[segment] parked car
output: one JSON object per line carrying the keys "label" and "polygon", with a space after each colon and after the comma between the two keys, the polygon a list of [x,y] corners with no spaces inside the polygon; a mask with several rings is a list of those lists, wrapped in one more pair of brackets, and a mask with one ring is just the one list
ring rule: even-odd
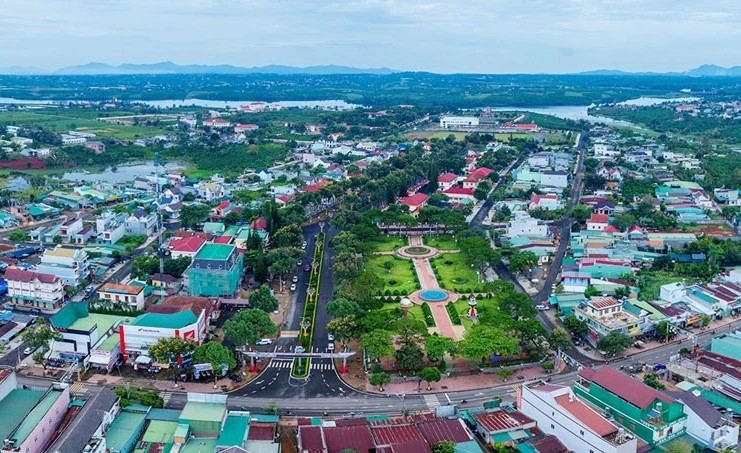
{"label": "parked car", "polygon": [[305,241],[303,241],[301,248],[304,249],[307,247],[307,242]]}
{"label": "parked car", "polygon": [[296,291],[297,287],[298,286],[294,283],[293,282],[290,286],[290,291]]}
{"label": "parked car", "polygon": [[537,304],[537,309],[541,311],[546,311],[550,310],[550,305],[548,304],[539,304],[538,306]]}
{"label": "parked car", "polygon": [[242,376],[236,373],[233,373],[229,375],[229,379],[235,382],[240,382],[243,380]]}
{"label": "parked car", "polygon": [[257,343],[257,345],[269,345],[273,343],[272,339],[266,338],[262,338],[264,339],[260,339]]}
{"label": "parked car", "polygon": [[327,348],[328,352],[333,352],[335,348],[335,347],[334,343],[330,342],[329,344],[328,342],[328,346]]}
{"label": "parked car", "polygon": [[298,282],[298,276],[296,275],[295,274],[292,278],[292,282],[294,283]]}
{"label": "parked car", "polygon": [[30,347],[26,347],[23,352],[24,355],[29,355],[33,353],[34,352],[34,348]]}
{"label": "parked car", "polygon": [[306,264],[304,267],[304,271],[306,272],[310,271],[311,267],[309,264]]}
{"label": "parked car", "polygon": [[330,333],[328,333],[328,340],[331,342],[335,341],[334,340],[334,338],[332,334]]}

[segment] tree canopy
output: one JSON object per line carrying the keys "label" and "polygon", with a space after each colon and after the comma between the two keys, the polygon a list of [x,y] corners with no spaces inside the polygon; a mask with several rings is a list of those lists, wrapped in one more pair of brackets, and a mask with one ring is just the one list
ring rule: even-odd
{"label": "tree canopy", "polygon": [[277,331],[275,324],[271,321],[267,313],[258,309],[248,309],[239,311],[235,316],[225,322],[223,327],[225,332],[226,338],[238,345],[254,345],[261,337],[274,335]]}

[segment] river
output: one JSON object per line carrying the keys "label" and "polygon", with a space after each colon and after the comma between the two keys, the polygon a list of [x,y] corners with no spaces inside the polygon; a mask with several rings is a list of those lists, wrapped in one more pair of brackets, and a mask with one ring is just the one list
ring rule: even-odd
{"label": "river", "polygon": [[[129,101],[132,103],[146,105],[152,107],[162,108],[185,107],[220,108],[231,108],[238,109],[240,106],[262,101],[238,100],[232,101],[208,100],[195,98],[182,100],[173,99],[145,101],[141,100]],[[265,103],[274,106],[279,106],[285,108],[297,107],[298,108],[316,108],[340,110],[347,110],[362,107],[361,105],[348,103],[343,100],[317,100],[315,101],[281,101]],[[29,100],[0,97],[0,104],[14,104],[44,106],[46,105],[73,104],[87,104],[91,101],[77,100]]]}

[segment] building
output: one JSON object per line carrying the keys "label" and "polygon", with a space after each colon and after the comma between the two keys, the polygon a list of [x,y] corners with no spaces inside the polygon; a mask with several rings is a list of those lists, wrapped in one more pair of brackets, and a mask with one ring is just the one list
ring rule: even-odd
{"label": "building", "polygon": [[472,415],[478,432],[483,438],[486,443],[492,446],[497,442],[498,435],[509,432],[536,428],[536,421],[520,412],[516,411],[496,410],[477,413]]}
{"label": "building", "polygon": [[84,144],[87,142],[87,138],[65,134],[61,134],[61,137],[62,145],[66,146],[69,145],[73,145]]}
{"label": "building", "polygon": [[474,189],[468,188],[456,187],[452,187],[448,189],[443,191],[443,194],[447,196],[452,202],[464,204],[469,203],[475,202]]}
{"label": "building", "polygon": [[665,394],[650,387],[609,366],[603,366],[596,370],[592,368],[583,368],[578,374],[574,389],[575,395],[604,411],[625,429],[649,444],[657,446],[682,436],[685,432],[685,423],[687,416],[684,411],[684,405]]}
{"label": "building", "polygon": [[684,404],[684,410],[687,415],[686,425],[687,433],[707,447],[716,451],[735,448],[738,443],[739,426],[733,421],[733,413],[723,414],[697,392],[697,395],[691,391],[672,391],[667,394]]}
{"label": "building", "polygon": [[143,310],[145,301],[144,292],[145,286],[126,285],[113,283],[106,283],[98,288],[98,298],[102,301],[109,301],[114,307],[132,310]]}
{"label": "building", "polygon": [[440,120],[440,127],[445,129],[464,128],[471,128],[479,126],[479,118],[477,117],[448,116],[443,116]]}
{"label": "building", "polygon": [[586,223],[586,227],[587,231],[603,231],[607,228],[608,224],[608,216],[605,214],[592,214]]}
{"label": "building", "polygon": [[581,305],[574,310],[574,315],[579,319],[585,322],[589,329],[587,336],[587,340],[595,347],[600,339],[608,335],[613,332],[617,332],[629,335],[638,335],[642,333],[641,325],[644,321],[640,318],[628,312],[623,309],[623,302],[612,297],[592,297],[585,304]]}
{"label": "building", "polygon": [[558,195],[554,193],[544,194],[546,195],[541,195],[533,193],[530,200],[529,209],[542,209],[550,211],[553,210],[561,209],[564,207],[563,203]]}
{"label": "building", "polygon": [[173,259],[187,256],[188,257],[193,258],[206,242],[204,238],[197,236],[188,236],[190,237],[174,238],[170,241],[169,248]]}
{"label": "building", "polygon": [[148,214],[145,210],[140,209],[126,217],[124,222],[124,226],[126,234],[151,236],[155,231],[157,221],[155,213]]}
{"label": "building", "polygon": [[88,387],[86,400],[80,401],[74,401],[69,413],[73,414],[71,419],[60,434],[46,450],[51,453],[74,452],[97,453],[106,453],[106,447],[105,434],[116,416],[120,411],[119,398],[113,391],[104,387]]}
{"label": "building", "polygon": [[548,225],[543,221],[533,218],[527,212],[519,211],[514,213],[512,219],[508,222],[506,236],[512,238],[512,237],[527,236],[548,237],[549,233]]}
{"label": "building", "polygon": [[208,127],[220,129],[221,128],[227,128],[232,126],[230,122],[220,118],[210,118],[203,120],[203,126]]}
{"label": "building", "polygon": [[448,172],[438,176],[438,183],[440,191],[444,191],[454,186],[459,179],[458,175],[453,174]]}
{"label": "building", "polygon": [[421,193],[417,193],[411,196],[403,197],[399,198],[399,203],[405,205],[409,208],[409,212],[413,214],[419,211],[426,203],[429,197],[428,195]]}
{"label": "building", "polygon": [[64,293],[63,282],[57,277],[53,275],[23,270],[15,267],[10,267],[5,272],[4,277],[7,283],[10,304],[20,308],[37,309],[46,312],[54,312],[60,308],[64,299]]}
{"label": "building", "polygon": [[633,453],[637,451],[637,440],[635,436],[626,433],[624,429],[609,421],[596,410],[576,397],[570,387],[566,386],[545,384],[530,386],[525,385],[521,386],[521,397],[519,401],[519,409],[522,413],[536,421],[538,428],[545,433],[557,436],[568,449],[575,452],[610,453]]}
{"label": "building", "polygon": [[125,223],[126,219],[126,215],[122,213],[115,213],[112,211],[108,210],[101,213],[100,215],[96,220],[97,243],[114,244],[126,234],[126,227]]}
{"label": "building", "polygon": [[74,218],[66,221],[61,227],[59,234],[62,238],[64,242],[69,243],[75,243],[75,238],[77,234],[83,230],[84,226],[81,218]]}
{"label": "building", "polygon": [[38,272],[54,275],[61,279],[65,285],[76,287],[85,279],[89,277],[88,260],[88,254],[83,250],[62,246],[58,246],[53,249],[46,249],[41,259],[41,263],[37,267]]}
{"label": "building", "polygon": [[242,268],[243,256],[234,245],[207,243],[202,246],[194,257],[190,266],[185,272],[189,294],[196,296],[233,296],[238,290],[242,275]]}
{"label": "building", "polygon": [[93,141],[92,142],[88,142],[84,144],[85,148],[91,150],[95,152],[95,154],[101,154],[105,152],[106,146],[103,142]]}
{"label": "building", "polygon": [[53,357],[69,361],[80,360],[87,364],[89,356],[94,346],[118,332],[118,326],[126,320],[124,316],[89,313],[88,304],[84,302],[71,302],[64,307],[49,320],[51,326],[62,335],[62,339],[54,342],[51,349]]}

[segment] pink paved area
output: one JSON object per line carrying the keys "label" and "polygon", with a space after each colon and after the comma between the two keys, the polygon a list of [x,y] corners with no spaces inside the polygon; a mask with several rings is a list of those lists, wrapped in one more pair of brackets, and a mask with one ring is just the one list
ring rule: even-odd
{"label": "pink paved area", "polygon": [[[495,373],[483,373],[463,376],[449,377],[444,373],[440,382],[431,383],[432,390],[426,391],[427,383],[422,380],[421,385],[415,380],[408,380],[397,383],[389,383],[384,388],[384,393],[392,394],[396,393],[413,394],[423,394],[461,391],[495,387],[508,385],[515,386],[521,383],[538,379],[546,379],[551,376],[562,371],[566,364],[562,364],[562,368],[549,374],[540,367],[521,369],[513,368],[517,371],[505,381]],[[455,361],[457,369],[459,364],[465,368],[470,367],[469,362],[463,359],[459,359]],[[380,393],[377,386],[373,386],[368,383],[365,390],[369,392]]]}

